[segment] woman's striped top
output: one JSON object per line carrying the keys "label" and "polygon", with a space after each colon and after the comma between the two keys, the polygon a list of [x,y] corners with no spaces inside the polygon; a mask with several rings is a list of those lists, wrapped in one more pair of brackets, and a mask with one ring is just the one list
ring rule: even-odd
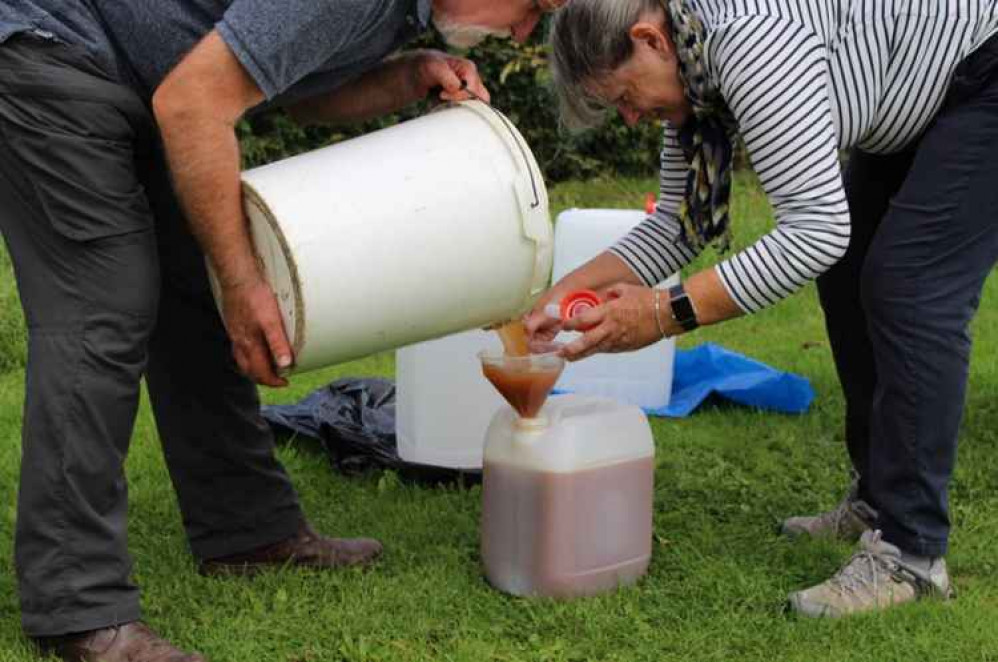
{"label": "woman's striped top", "polygon": [[[873,153],[897,152],[918,138],[940,108],[957,64],[998,31],[998,0],[686,0],[702,19],[708,34],[705,47],[708,70],[736,118],[752,164],[773,207],[777,223],[773,231],[716,267],[726,290],[743,311],[755,312],[793,293],[837,262],[845,253],[850,237],[849,215],[838,158],[839,148],[858,147]],[[686,165],[674,128],[666,126],[661,162],[661,195],[655,213],[611,249],[651,286],[688,265],[696,253],[683,242],[676,214],[685,189]],[[738,218],[731,219],[736,233]]]}

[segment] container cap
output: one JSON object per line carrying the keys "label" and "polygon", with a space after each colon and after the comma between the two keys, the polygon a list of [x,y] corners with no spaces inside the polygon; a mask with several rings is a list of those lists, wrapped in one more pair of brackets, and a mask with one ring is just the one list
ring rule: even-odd
{"label": "container cap", "polygon": [[645,200],[645,214],[652,215],[655,211],[657,203],[657,199],[654,193],[647,193]]}
{"label": "container cap", "polygon": [[598,294],[591,290],[580,290],[569,293],[561,300],[559,312],[562,320],[568,320],[578,316],[589,310],[594,308],[602,304],[602,300]]}

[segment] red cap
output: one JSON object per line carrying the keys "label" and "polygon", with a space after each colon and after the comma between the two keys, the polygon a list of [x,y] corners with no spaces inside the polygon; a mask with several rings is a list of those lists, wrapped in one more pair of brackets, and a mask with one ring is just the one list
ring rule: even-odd
{"label": "red cap", "polygon": [[654,213],[657,205],[657,196],[653,193],[647,193],[645,200],[645,210],[646,214],[650,215]]}
{"label": "red cap", "polygon": [[591,290],[578,290],[570,293],[561,299],[560,308],[561,319],[566,321],[580,315],[586,311],[596,307],[603,303],[598,294]]}

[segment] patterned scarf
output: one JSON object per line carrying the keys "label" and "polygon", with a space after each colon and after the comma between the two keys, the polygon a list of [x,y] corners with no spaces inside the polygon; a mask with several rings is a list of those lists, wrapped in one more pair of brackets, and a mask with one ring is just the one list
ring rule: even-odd
{"label": "patterned scarf", "polygon": [[686,242],[694,249],[702,249],[710,242],[722,254],[730,247],[731,234],[729,218],[733,147],[737,134],[737,122],[718,91],[709,80],[704,67],[704,47],[705,29],[699,17],[680,0],[663,0],[672,26],[672,37],[678,52],[681,78],[685,86],[685,92],[695,111],[679,131],[679,141],[689,165],[685,197],[678,211]]}

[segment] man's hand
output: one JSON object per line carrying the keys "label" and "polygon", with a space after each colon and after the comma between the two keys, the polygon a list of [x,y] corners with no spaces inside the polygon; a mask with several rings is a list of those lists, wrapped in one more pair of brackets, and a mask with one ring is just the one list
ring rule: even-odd
{"label": "man's hand", "polygon": [[436,88],[443,88],[439,98],[445,101],[459,101],[477,98],[489,104],[491,97],[480,76],[475,63],[467,59],[453,56],[434,50],[419,51],[413,61],[417,84],[424,97]]}
{"label": "man's hand", "polygon": [[261,279],[242,284],[222,287],[223,317],[233,348],[233,355],[240,369],[258,384],[274,387],[287,387],[287,382],[279,372],[292,366],[292,351],[286,336],[276,297],[268,284]]}
{"label": "man's hand", "polygon": [[668,336],[677,333],[672,320],[668,300],[661,292],[645,287],[628,284],[619,284],[608,289],[606,293],[607,302],[563,323],[563,328],[567,331],[587,330],[582,336],[562,348],[561,353],[568,360],[577,361],[598,353],[616,353],[638,350],[659,340],[663,337],[655,318],[655,296],[660,297],[660,310],[659,319]]}
{"label": "man's hand", "polygon": [[243,113],[263,100],[262,92],[218,34],[212,31],[166,77],[153,96],[153,109],[160,128],[175,187],[191,228],[212,265],[221,287],[223,316],[233,347],[233,354],[240,368],[259,384],[278,387],[287,385],[275,369],[291,366],[292,356],[274,295],[259,272],[242,207],[242,195],[239,171],[240,157],[234,127]]}

